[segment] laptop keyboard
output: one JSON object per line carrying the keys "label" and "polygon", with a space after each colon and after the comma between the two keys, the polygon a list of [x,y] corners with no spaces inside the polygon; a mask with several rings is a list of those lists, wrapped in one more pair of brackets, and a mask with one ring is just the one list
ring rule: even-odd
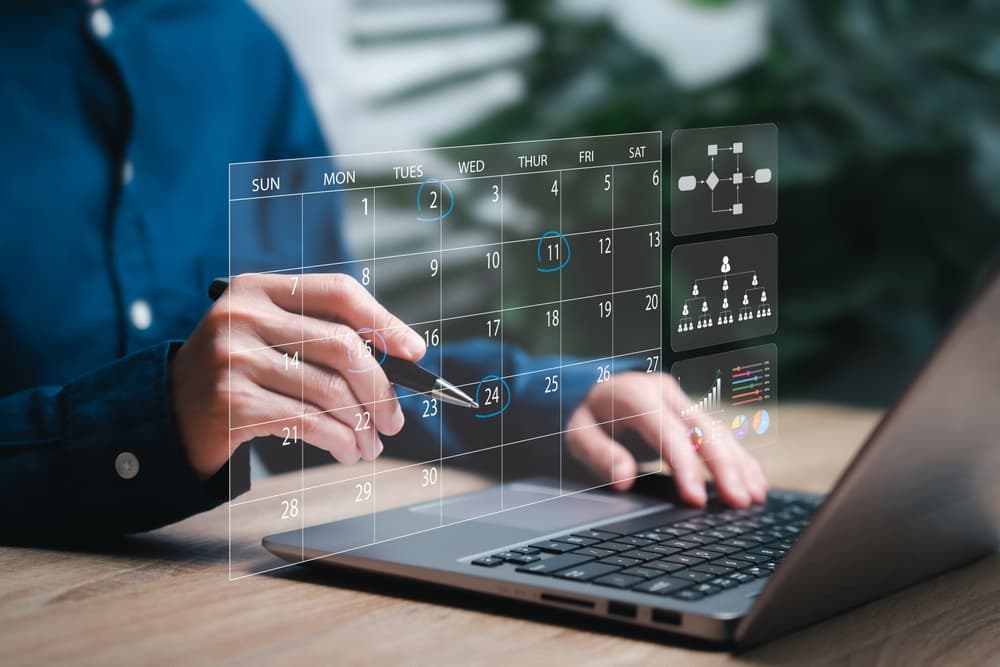
{"label": "laptop keyboard", "polygon": [[589,583],[596,585],[695,601],[772,574],[814,513],[820,501],[788,500],[769,498],[766,504],[743,509],[710,508],[700,515],[664,523],[662,513],[601,525],[594,529],[567,534],[526,546],[519,546],[471,561],[472,565],[482,567],[515,567],[517,572]]}

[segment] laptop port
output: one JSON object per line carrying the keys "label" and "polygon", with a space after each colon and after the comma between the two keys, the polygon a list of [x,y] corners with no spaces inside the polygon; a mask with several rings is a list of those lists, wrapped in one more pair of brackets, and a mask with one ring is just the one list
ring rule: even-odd
{"label": "laptop port", "polygon": [[627,618],[635,618],[637,612],[637,608],[635,605],[621,602],[609,601],[608,606],[608,615],[617,616]]}
{"label": "laptop port", "polygon": [[589,608],[594,609],[595,605],[593,601],[579,599],[547,593],[541,593],[540,599],[543,601],[553,602],[580,607]]}
{"label": "laptop port", "polygon": [[678,612],[660,609],[653,609],[651,618],[655,622],[676,626],[680,626],[682,621],[682,615]]}

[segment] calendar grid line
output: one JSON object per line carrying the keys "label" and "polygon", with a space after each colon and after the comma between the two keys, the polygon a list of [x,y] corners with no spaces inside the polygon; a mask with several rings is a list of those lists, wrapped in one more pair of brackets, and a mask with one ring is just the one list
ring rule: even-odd
{"label": "calendar grid line", "polygon": [[[614,168],[612,165],[611,172],[611,225],[612,229],[611,236],[612,243],[611,262],[611,275],[610,279],[611,293],[611,349],[613,356],[615,348],[615,317],[617,308],[614,293],[615,265],[615,253],[613,249],[617,246],[614,233],[615,207],[615,198],[616,182]],[[610,388],[611,396],[611,421],[615,421],[615,387],[613,381]],[[615,448],[611,447],[611,482],[614,483],[616,474],[615,461]],[[612,359],[612,374],[616,369]]]}
{"label": "calendar grid line", "polygon": [[[449,183],[490,179],[505,177],[529,176],[543,174],[550,174],[562,171],[575,171],[600,169],[657,163],[659,161],[652,160],[648,161],[637,161],[614,164],[593,165],[577,167],[568,167],[560,169],[535,170],[531,171],[458,177],[443,179],[441,183]],[[348,188],[340,188],[290,193],[281,193],[270,195],[261,195],[250,197],[239,197],[229,199],[230,203],[284,198],[295,196],[309,196],[367,190],[371,188],[391,188],[420,186],[420,182],[408,181],[404,182],[384,184],[375,186],[368,185]]]}
{"label": "calendar grid line", "polygon": [[449,151],[467,148],[481,148],[493,146],[510,146],[522,144],[542,144],[586,139],[624,137],[637,137],[656,134],[659,138],[662,146],[662,130],[649,130],[645,131],[601,134],[597,135],[579,135],[567,137],[554,137],[535,139],[506,141],[431,147],[425,147],[339,154],[335,156],[320,156],[249,161],[229,162],[230,172],[232,166],[274,163],[282,163],[304,161],[336,157],[358,157],[382,155],[390,155],[402,153],[416,153],[440,151]]}
{"label": "calendar grid line", "polygon": [[[415,251],[411,252],[332,262],[250,272],[254,274],[265,275],[280,274],[331,268],[346,265],[365,263],[371,263],[383,260],[405,258],[424,255],[435,255],[448,252],[456,252],[539,241],[542,237],[527,237],[518,239],[502,240],[494,242],[444,248]],[[566,237],[600,234],[608,234],[614,231],[622,231],[652,227],[661,227],[661,222],[654,222],[610,228],[601,228],[565,233]],[[233,279],[245,274],[237,274],[228,276]]]}
{"label": "calendar grid line", "polygon": [[[613,361],[617,358],[629,357],[660,350],[657,348],[649,348],[645,350],[638,350],[600,358],[591,358],[571,363],[501,376],[505,381],[519,377],[561,371],[567,368],[605,361]],[[306,417],[327,414],[343,410],[354,409],[386,402],[397,400],[395,397],[377,400],[362,404],[352,404],[326,410],[318,410],[298,415],[291,415],[276,419],[231,427],[230,432]],[[461,389],[473,388],[477,385],[478,381],[453,385]],[[413,392],[409,395],[415,396],[429,395],[429,392]]]}
{"label": "calendar grid line", "polygon": [[[440,529],[442,526],[436,526],[345,549],[316,556],[312,556],[299,561],[285,563],[280,565],[230,578],[230,582],[236,581],[257,575],[278,571],[291,567],[318,560],[401,539]],[[445,524],[451,526],[465,523],[497,515],[509,510],[520,509],[574,495],[608,487],[611,483],[604,483],[585,488],[575,489],[571,492],[518,505],[512,507],[461,519]],[[655,470],[639,473],[629,479],[635,480],[648,476],[658,474]]]}
{"label": "calendar grid line", "polygon": [[[500,220],[499,231],[501,260],[500,265],[500,306],[504,305],[504,293],[503,288],[504,282],[503,273],[506,262],[503,251],[505,247],[502,243],[504,236],[504,177],[500,175]],[[505,363],[504,352],[504,328],[502,321],[498,329],[500,359],[499,376],[504,377],[504,367]],[[501,511],[504,507],[504,451],[501,447],[499,454],[500,458],[500,503]],[[500,435],[501,443],[504,442],[505,430],[504,414],[502,411],[499,416],[500,422]]]}
{"label": "calendar grid line", "polygon": [[[444,462],[503,448],[509,446],[554,437],[558,432],[551,432],[543,434],[531,436],[514,441],[500,443],[478,448],[474,450],[460,452],[426,460],[412,462],[390,468],[304,487],[303,491],[311,491],[336,485],[366,479],[375,476],[385,475],[401,471]],[[619,422],[623,422],[658,412],[658,410],[650,410],[643,412],[623,416],[613,420],[600,421],[580,427],[564,429],[567,433],[591,428],[597,426],[607,426]],[[247,505],[297,493],[294,489],[293,490],[241,501],[233,501],[232,506]]]}
{"label": "calendar grid line", "polygon": [[[611,292],[566,298],[561,301],[553,301],[516,306],[490,311],[444,317],[439,319],[410,322],[405,322],[400,326],[379,328],[372,330],[381,333],[389,332],[404,327],[410,328],[491,315],[500,314],[515,311],[557,305],[564,303],[592,299],[636,292],[646,291],[659,288],[659,285],[644,285],[644,286]],[[300,340],[294,340],[277,344],[235,349],[234,353],[243,354],[271,349],[279,349],[304,343],[323,342],[356,335],[352,332],[323,337]]]}
{"label": "calendar grid line", "polygon": [[[560,386],[558,395],[559,409],[559,422],[560,427],[559,440],[559,495],[563,495],[563,470],[564,436],[563,393],[561,388],[565,386],[562,370],[564,364],[563,355],[563,327],[559,325],[559,363],[560,371],[558,375]],[[559,215],[558,225],[560,237],[563,238],[563,197],[564,191],[562,178],[563,174],[560,169],[559,174],[559,195],[558,199]],[[559,302],[561,310],[563,302],[563,273],[559,271]]]}

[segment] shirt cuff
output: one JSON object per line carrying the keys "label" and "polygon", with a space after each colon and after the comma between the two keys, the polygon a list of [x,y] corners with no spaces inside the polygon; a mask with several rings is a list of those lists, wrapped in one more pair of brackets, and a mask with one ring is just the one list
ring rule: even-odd
{"label": "shirt cuff", "polygon": [[[77,480],[74,497],[81,501],[83,508],[96,509],[101,521],[89,522],[111,532],[122,533],[149,530],[211,508],[249,488],[249,451],[242,447],[217,474],[205,482],[200,478],[187,459],[175,424],[170,397],[168,366],[171,355],[181,343],[169,341],[127,356],[66,385],[60,395],[60,413],[63,439],[70,447],[62,459],[76,466],[75,474],[64,477]],[[88,508],[88,503],[99,502],[100,508]]]}

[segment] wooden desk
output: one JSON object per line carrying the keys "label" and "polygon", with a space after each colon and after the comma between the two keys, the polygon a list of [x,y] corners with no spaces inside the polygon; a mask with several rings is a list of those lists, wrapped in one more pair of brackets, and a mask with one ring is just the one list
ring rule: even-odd
{"label": "wooden desk", "polygon": [[[741,656],[694,647],[553,612],[416,584],[400,585],[350,574],[322,575],[298,567],[228,582],[227,508],[222,508],[131,540],[103,554],[0,548],[0,662],[6,664],[437,664],[613,664],[617,663],[830,665],[837,664],[1000,664],[1000,556],[994,556],[830,620]],[[821,406],[799,406],[782,410],[781,444],[758,452],[775,485],[826,491],[876,419],[874,413]],[[448,490],[477,488],[484,481],[468,474]],[[254,491],[264,493],[281,482],[271,478]]]}

